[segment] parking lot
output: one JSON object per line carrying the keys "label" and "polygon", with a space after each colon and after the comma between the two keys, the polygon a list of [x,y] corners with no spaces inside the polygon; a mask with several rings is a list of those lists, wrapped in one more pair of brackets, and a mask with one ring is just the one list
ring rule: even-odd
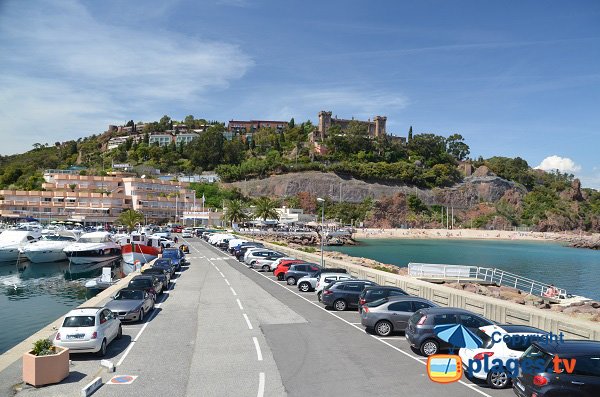
{"label": "parking lot", "polygon": [[[415,353],[401,332],[387,337],[380,337],[366,332],[360,321],[357,309],[340,312],[325,308],[318,300],[315,292],[300,292],[296,286],[289,286],[283,281],[278,281],[272,273],[252,269],[230,256],[226,259],[219,259],[249,278],[257,284],[307,319],[311,329],[304,333],[298,329],[279,330],[268,326],[262,328],[272,350],[286,390],[291,394],[321,394],[323,388],[338,387],[347,388],[351,396],[353,390],[372,391],[372,387],[379,389],[378,396],[390,393],[397,395],[421,395],[436,394],[443,386],[445,395],[513,396],[513,390],[493,390],[483,382],[473,382],[465,378],[455,384],[439,385],[429,380],[426,373],[426,358]],[[201,243],[209,246],[218,258],[226,258],[228,254],[205,243]],[[377,377],[379,382],[371,382],[370,377]],[[365,382],[373,386],[366,387]],[[337,375],[344,380],[337,380]],[[306,382],[307,377],[313,381]]]}

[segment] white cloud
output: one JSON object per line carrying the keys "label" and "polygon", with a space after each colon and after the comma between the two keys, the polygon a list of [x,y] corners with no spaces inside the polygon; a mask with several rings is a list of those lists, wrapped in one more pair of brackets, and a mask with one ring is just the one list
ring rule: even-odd
{"label": "white cloud", "polygon": [[[0,66],[0,136],[5,139],[0,151],[4,153],[19,151],[29,147],[33,142],[71,139],[97,131],[106,123],[126,118],[159,117],[179,104],[201,106],[207,93],[228,88],[231,82],[241,78],[253,64],[252,59],[237,46],[229,43],[186,36],[163,30],[159,27],[149,27],[143,30],[123,25],[114,26],[97,20],[83,5],[76,1],[40,2],[36,4],[15,2],[5,4],[0,15],[0,50],[3,60]],[[8,140],[8,136],[18,131],[20,138]],[[38,139],[28,139],[35,134],[43,135]]]}
{"label": "white cloud", "polygon": [[566,157],[562,157],[555,155],[544,158],[541,163],[534,168],[547,171],[551,171],[558,170],[561,172],[574,173],[581,171],[581,166],[576,164],[572,159]]}

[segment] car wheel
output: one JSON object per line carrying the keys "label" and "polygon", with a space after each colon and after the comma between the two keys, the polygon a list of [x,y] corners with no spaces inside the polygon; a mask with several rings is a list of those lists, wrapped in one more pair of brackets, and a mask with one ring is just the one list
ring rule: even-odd
{"label": "car wheel", "polygon": [[420,350],[423,355],[428,357],[429,356],[436,354],[439,350],[439,345],[436,341],[432,340],[426,340],[421,346]]}
{"label": "car wheel", "polygon": [[122,335],[122,327],[123,326],[119,325],[118,332],[116,338],[117,339],[121,339]]}
{"label": "car wheel", "polygon": [[140,323],[143,322],[144,318],[144,312],[142,308],[140,311],[139,320],[138,320]]}
{"label": "car wheel", "polygon": [[104,357],[106,353],[106,339],[103,339],[102,344],[99,351],[98,350],[97,354],[99,357]]}
{"label": "car wheel", "polygon": [[494,389],[502,389],[508,387],[510,383],[510,378],[505,368],[498,370],[493,370],[489,372],[487,378],[487,382],[490,387]]}
{"label": "car wheel", "polygon": [[392,333],[393,329],[393,328],[392,324],[388,321],[384,320],[380,320],[382,321],[377,322],[374,328],[375,333],[380,336],[388,336]]}
{"label": "car wheel", "polygon": [[268,272],[270,270],[270,266],[268,265],[264,265],[263,264],[262,269],[264,272]]}
{"label": "car wheel", "polygon": [[347,309],[347,305],[346,301],[342,299],[339,299],[334,302],[333,306],[336,311],[344,311]]}
{"label": "car wheel", "polygon": [[283,276],[284,278],[283,274],[281,274],[277,275],[278,282],[279,281],[283,281]]}
{"label": "car wheel", "polygon": [[295,277],[288,277],[286,281],[288,285],[294,285],[296,284],[296,280]]}
{"label": "car wheel", "polygon": [[321,297],[322,293],[320,290],[317,294],[318,300],[320,302],[322,301]]}
{"label": "car wheel", "polygon": [[310,284],[307,282],[303,282],[299,284],[299,287],[298,287],[301,292],[308,292],[310,289]]}

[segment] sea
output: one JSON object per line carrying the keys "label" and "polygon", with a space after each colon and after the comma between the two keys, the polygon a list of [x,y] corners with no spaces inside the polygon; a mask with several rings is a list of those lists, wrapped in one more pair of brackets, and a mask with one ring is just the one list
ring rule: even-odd
{"label": "sea", "polygon": [[68,261],[51,263],[33,263],[26,261],[17,263],[0,263],[0,354],[4,352],[90,298],[99,291],[86,290],[85,282],[101,275],[103,265],[113,267],[114,277],[122,277],[126,270],[120,261],[111,263],[102,263],[91,265],[70,265]]}
{"label": "sea", "polygon": [[413,262],[420,263],[466,265],[499,268],[547,284],[553,284],[560,288],[566,289],[568,293],[600,300],[600,251],[570,247],[554,242],[483,240],[412,239],[359,239],[359,245],[328,247],[328,250],[338,251],[352,256],[369,258],[384,263],[404,267]]}

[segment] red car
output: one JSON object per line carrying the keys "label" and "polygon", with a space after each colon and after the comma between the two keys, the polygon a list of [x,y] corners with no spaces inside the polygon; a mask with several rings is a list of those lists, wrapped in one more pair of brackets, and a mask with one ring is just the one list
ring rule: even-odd
{"label": "red car", "polygon": [[176,226],[172,228],[172,232],[175,233],[182,233],[183,229],[183,228],[179,226]]}
{"label": "red car", "polygon": [[304,260],[295,259],[293,260],[282,260],[274,271],[274,275],[276,276],[279,281],[283,281],[284,275],[289,269],[290,265],[298,263],[304,263]]}

